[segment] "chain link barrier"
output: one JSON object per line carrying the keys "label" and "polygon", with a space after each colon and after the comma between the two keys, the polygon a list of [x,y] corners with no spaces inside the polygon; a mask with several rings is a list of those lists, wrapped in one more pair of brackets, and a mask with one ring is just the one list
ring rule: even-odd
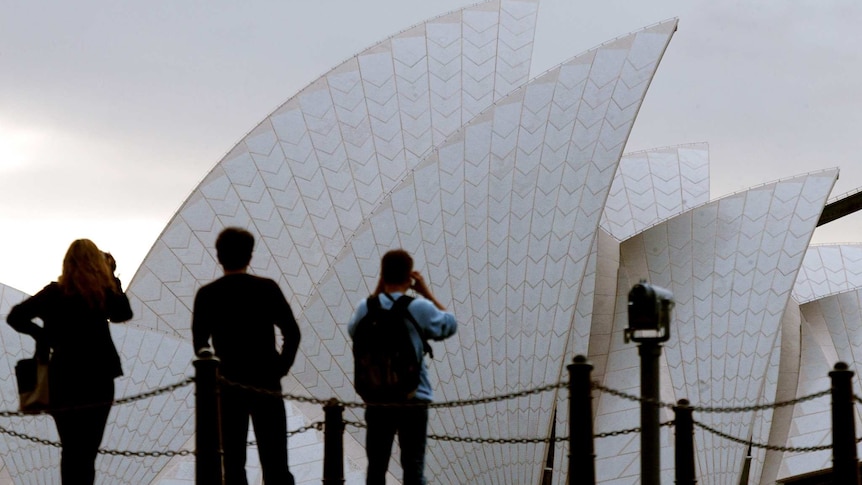
{"label": "chain link barrier", "polygon": [[[736,443],[773,451],[800,453],[814,452],[832,449],[834,445],[824,445],[805,447],[788,447],[757,443],[729,435],[698,421],[692,421],[695,425],[712,434]],[[854,395],[854,399],[858,404],[862,404],[862,398]],[[857,437],[856,444],[862,443],[862,437]],[[819,393],[811,396],[820,397],[825,393]],[[803,400],[808,400],[813,397],[809,396]]]}
{"label": "chain link barrier", "polygon": [[[344,401],[336,399],[334,403],[345,408],[394,407],[412,407],[423,406],[431,409],[460,407],[499,402],[547,392],[569,386],[567,380],[543,386],[537,388],[481,398],[425,403],[379,403],[369,404],[364,402]],[[279,396],[287,400],[320,405],[328,405],[334,402],[330,399],[322,399],[309,396],[304,396],[259,388],[231,381],[220,376],[218,381],[227,386],[261,394]]]}
{"label": "chain link barrier", "polygon": [[[193,453],[193,450],[186,449],[173,451],[137,451],[121,450],[99,449],[97,453],[107,455],[131,457],[164,457],[185,456]],[[24,440],[43,445],[61,448],[61,443],[46,439],[35,437],[24,433],[20,433],[0,426],[0,434],[4,434]]]}
{"label": "chain link barrier", "polygon": [[[494,444],[526,444],[549,443],[553,442],[555,443],[568,442],[569,436],[556,437],[552,440],[551,438],[488,438],[460,437],[429,434],[428,439],[443,441],[467,443]],[[604,438],[636,433],[641,431],[640,427],[631,428],[615,431],[600,433],[593,436],[596,438]],[[348,426],[352,426],[356,428],[366,429],[367,425],[365,423],[353,421],[343,421]],[[674,420],[660,424],[661,427],[671,427],[675,425]]]}
{"label": "chain link barrier", "polygon": [[[429,408],[448,408],[493,403],[547,392],[567,387],[568,380],[532,389],[488,397],[432,403],[413,404],[407,403],[380,403],[373,406],[392,407],[405,407],[423,405]],[[704,413],[732,413],[753,412],[795,405],[831,394],[830,389],[795,399],[766,404],[731,407],[701,406],[690,406],[691,410]],[[498,438],[464,437],[437,435],[428,435],[428,439],[451,442],[488,444],[524,444],[551,443],[551,438]],[[785,447],[755,443],[728,435],[695,420],[697,425],[707,431],[734,442],[777,451],[800,452],[814,452],[832,448],[832,446],[798,447]],[[300,396],[252,387],[220,378],[223,384],[244,389],[249,391],[281,396],[285,399],[321,405],[332,404],[332,400],[324,400],[307,396]],[[661,408],[673,410],[677,404],[640,397],[607,387],[593,380],[591,388],[611,395],[638,403],[651,403]],[[598,439],[642,432],[640,426],[622,430],[598,433],[593,436]],[[366,403],[335,400],[336,404],[345,408],[366,408],[370,406]],[[351,421],[343,421],[346,425],[358,428],[366,428],[363,423]],[[553,441],[557,443],[567,441],[569,437],[556,437]],[[661,426],[674,426],[674,421],[659,424]],[[862,403],[862,398],[854,396],[857,402]]]}
{"label": "chain link barrier", "polygon": [[[112,401],[111,405],[123,405],[169,393],[186,386],[194,382],[194,378],[188,377],[179,382],[122,398]],[[186,456],[192,454],[193,450],[141,451],[100,449],[97,453],[108,455],[130,457],[163,457]],[[58,442],[22,433],[0,426],[0,434],[5,434],[17,438],[39,444],[60,448],[62,445]],[[35,413],[24,413],[20,411],[0,411],[0,417],[20,417],[45,415],[51,412],[58,412],[76,409],[81,409],[97,405],[103,405],[104,403],[86,405],[55,409],[51,411],[45,410]]]}
{"label": "chain link barrier", "polygon": [[[188,377],[179,382],[115,400],[111,402],[111,405],[122,405],[169,393],[186,386],[194,382],[194,378]],[[25,413],[18,410],[8,410],[0,411],[0,417],[19,417],[50,414],[50,412],[59,412],[71,410],[82,409],[95,406],[101,406],[107,403],[96,403],[84,405],[56,408],[52,410],[42,410],[36,413],[32,412]]]}
{"label": "chain link barrier", "polygon": [[[691,410],[706,413],[729,413],[752,412],[794,405],[831,394],[831,389],[794,399],[767,404],[731,407],[688,406]],[[832,449],[832,445],[826,445],[807,447],[787,447],[757,443],[729,435],[698,421],[694,421],[694,424],[710,433],[736,443],[774,451],[806,453]],[[640,403],[651,403],[661,407],[671,409],[676,408],[675,404],[662,402],[658,400],[643,398],[603,386],[594,381],[593,388],[617,397]],[[862,398],[853,396],[858,403],[862,403]],[[858,438],[857,443],[862,442],[862,438]]]}
{"label": "chain link barrier", "polygon": [[[162,451],[137,451],[105,449],[99,449],[97,453],[105,455],[144,458],[149,457],[153,458],[164,457],[186,456],[194,454],[194,450],[185,449]],[[50,440],[36,437],[24,433],[20,433],[0,426],[0,434],[5,434],[17,438],[35,443],[58,448],[62,446],[60,442]],[[318,421],[291,431],[287,432],[286,436],[289,437],[314,429],[318,431],[322,431],[324,426],[324,421]],[[257,441],[249,441],[245,444],[249,446],[257,446]]]}
{"label": "chain link barrier", "polygon": [[[568,387],[568,381],[561,381],[556,383],[521,391],[479,398],[427,403],[376,403],[370,406],[391,407],[424,406],[435,409],[450,408],[495,403],[544,393]],[[335,404],[344,408],[369,408],[369,403],[323,399],[264,389],[238,383],[219,377],[220,384],[258,393],[278,396],[283,399],[322,406]],[[765,404],[732,407],[690,406],[691,411],[706,413],[732,413],[753,412],[794,405],[831,394],[831,389],[791,400]],[[451,442],[485,444],[520,444],[559,443],[567,441],[569,437],[541,438],[499,438],[463,437],[440,435],[429,435],[428,439]],[[736,443],[775,451],[805,453],[832,449],[831,445],[804,447],[787,447],[757,443],[729,435],[698,421],[694,421],[695,425],[712,434]],[[122,405],[169,393],[193,383],[194,377],[188,377],[179,382],[115,400],[112,405]],[[186,449],[162,451],[137,451],[100,449],[99,454],[130,457],[170,457],[191,455],[195,451]],[[638,403],[650,403],[659,407],[674,410],[676,404],[641,397],[607,387],[593,380],[592,389]],[[0,433],[46,446],[61,447],[60,443],[14,431],[0,426]],[[640,427],[594,434],[598,439],[642,432]],[[286,433],[288,437],[311,430],[324,431],[324,422],[318,421]],[[17,411],[0,411],[0,417],[18,417],[48,414],[48,410],[36,414]],[[345,425],[366,429],[364,422],[344,421]],[[862,405],[862,398],[854,395],[855,402]],[[675,422],[669,421],[659,426],[673,426]],[[247,445],[256,446],[257,441],[248,441]],[[862,437],[857,442],[862,442]]]}
{"label": "chain link barrier", "polygon": [[[791,400],[765,404],[731,407],[689,406],[690,410],[705,413],[737,413],[759,411],[794,405],[831,394],[831,389],[805,396]],[[636,402],[654,404],[661,408],[673,409],[677,404],[663,402],[659,400],[644,398],[609,388],[595,382],[593,382],[593,388],[614,396]]]}
{"label": "chain link barrier", "polygon": [[157,396],[161,394],[169,393],[193,383],[195,379],[192,377],[188,377],[177,383],[158,388],[138,394],[129,396],[113,401],[113,405],[122,405]]}
{"label": "chain link barrier", "polygon": [[[692,422],[697,426],[712,434],[736,443],[754,447],[773,451],[790,452],[803,453],[820,451],[832,449],[833,445],[826,445],[806,447],[787,447],[757,443],[729,435],[696,420]],[[857,440],[858,444],[862,440]]]}

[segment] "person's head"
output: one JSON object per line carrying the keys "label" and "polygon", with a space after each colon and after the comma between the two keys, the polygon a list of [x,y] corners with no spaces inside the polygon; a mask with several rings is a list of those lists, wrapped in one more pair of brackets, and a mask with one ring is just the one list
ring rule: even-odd
{"label": "person's head", "polygon": [[254,243],[254,236],[248,231],[244,229],[235,227],[228,227],[221,232],[216,241],[216,248],[218,261],[223,267],[225,271],[236,271],[245,269],[249,264],[251,260]]}
{"label": "person's head", "polygon": [[410,282],[411,274],[413,270],[413,260],[407,251],[400,249],[391,250],[384,254],[381,260],[381,278],[384,284],[399,285]]}
{"label": "person's head", "polygon": [[92,307],[103,307],[106,293],[115,286],[114,279],[107,254],[102,251],[89,239],[79,239],[72,242],[64,257],[62,273],[57,281],[67,294],[81,294]]}

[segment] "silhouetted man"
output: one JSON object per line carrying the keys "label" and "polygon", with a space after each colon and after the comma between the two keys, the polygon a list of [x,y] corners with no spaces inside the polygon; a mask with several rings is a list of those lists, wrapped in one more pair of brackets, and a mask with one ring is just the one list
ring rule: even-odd
{"label": "silhouetted man", "polygon": [[[286,414],[281,392],[281,378],[286,375],[295,360],[300,338],[300,332],[292,311],[277,283],[273,280],[248,274],[247,269],[251,259],[254,242],[253,234],[239,228],[227,228],[222,231],[216,241],[217,258],[224,270],[224,276],[200,288],[195,297],[192,326],[193,342],[196,350],[207,348],[211,339],[215,354],[220,360],[220,375],[229,382],[221,385],[221,419],[225,485],[248,485],[245,468],[249,417],[252,422],[257,442],[264,484],[269,485],[295,484],[288,467]],[[283,339],[280,353],[276,347],[275,327],[280,329]],[[268,391],[263,393],[234,386],[230,382]]]}

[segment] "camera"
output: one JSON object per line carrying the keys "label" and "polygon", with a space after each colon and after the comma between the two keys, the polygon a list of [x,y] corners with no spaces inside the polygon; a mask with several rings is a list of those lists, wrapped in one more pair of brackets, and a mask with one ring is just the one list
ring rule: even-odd
{"label": "camera", "polygon": [[673,295],[671,291],[665,288],[649,284],[646,280],[642,280],[629,291],[628,307],[628,327],[624,333],[625,341],[633,340],[637,342],[648,340],[664,342],[668,340],[670,336],[669,324],[671,311],[674,305]]}

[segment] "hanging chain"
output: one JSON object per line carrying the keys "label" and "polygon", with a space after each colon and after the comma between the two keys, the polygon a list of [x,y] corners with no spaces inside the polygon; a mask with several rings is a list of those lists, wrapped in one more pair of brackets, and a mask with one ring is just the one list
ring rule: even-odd
{"label": "hanging chain", "polygon": [[[405,407],[424,406],[430,408],[450,408],[493,403],[530,396],[560,389],[568,386],[568,382],[562,381],[540,387],[495,396],[433,403],[381,403],[372,405],[382,407]],[[334,404],[347,408],[368,408],[368,404],[361,402],[349,402],[296,395],[258,388],[230,381],[220,377],[220,382],[226,385],[264,394],[274,395],[289,400],[312,404],[329,406]],[[732,407],[691,406],[692,411],[707,413],[731,413],[759,411],[798,404],[830,394],[831,389],[792,400],[767,404]],[[557,443],[568,441],[569,437],[541,438],[486,438],[428,435],[428,439],[451,442],[485,444],[520,444]],[[831,445],[807,447],[788,447],[760,444],[729,435],[695,420],[696,425],[708,432],[737,443],[777,451],[805,453],[832,449]],[[188,377],[176,383],[116,400],[111,404],[123,405],[174,391],[194,382],[194,378]],[[132,457],[163,457],[186,456],[195,452],[187,449],[162,451],[131,451],[100,449],[99,454]],[[606,387],[594,381],[591,388],[631,401],[654,404],[659,407],[673,409],[677,405],[654,399],[647,399]],[[46,446],[61,447],[59,442],[43,439],[0,427],[0,433]],[[604,438],[642,432],[642,427],[626,429],[595,434],[594,438]],[[288,437],[311,430],[324,431],[324,422],[318,421],[286,433]],[[0,411],[0,417],[29,416],[34,414],[17,411]],[[345,425],[361,428],[368,427],[363,422],[343,421]],[[854,400],[862,405],[862,398],[854,394]],[[659,426],[673,426],[675,422],[669,421]],[[255,446],[257,441],[248,441],[248,445]],[[36,414],[48,414],[44,411]],[[862,437],[857,442],[862,442]]]}
{"label": "hanging chain", "polygon": [[121,405],[126,404],[156,396],[165,393],[169,393],[193,383],[195,379],[192,377],[188,377],[179,382],[149,391],[115,400],[112,404],[117,405]]}
{"label": "hanging chain", "polygon": [[804,402],[825,396],[831,394],[831,388],[817,393],[791,400],[777,402],[769,404],[753,405],[737,407],[713,407],[691,406],[691,410],[704,413],[733,413],[740,412],[761,411],[776,408],[795,405]]}
{"label": "hanging chain", "polygon": [[[697,406],[689,406],[692,411],[707,413],[735,413],[742,412],[759,411],[793,405],[825,396],[831,394],[831,389],[805,396],[793,400],[783,401],[768,404],[752,405],[736,407],[719,407]],[[645,403],[651,403],[664,408],[673,409],[677,404],[663,402],[655,399],[644,398],[609,388],[595,382],[592,387],[603,392],[625,399],[636,402]]]}
{"label": "hanging chain", "polygon": [[[796,452],[800,453],[821,451],[825,450],[832,449],[832,445],[827,445],[807,447],[787,447],[756,443],[729,435],[707,425],[697,421],[693,421],[694,424],[708,432],[733,442],[757,448],[762,448],[767,450],[787,452]],[[861,441],[857,439],[857,443]]]}
{"label": "hanging chain", "polygon": [[[467,443],[494,444],[524,444],[547,443],[553,442],[557,443],[566,442],[570,439],[568,436],[555,437],[552,441],[550,438],[488,438],[460,437],[441,435],[428,435],[428,438],[439,441],[443,441]],[[598,439],[636,433],[641,431],[640,427],[632,428],[596,434],[593,437]],[[346,425],[364,429],[368,427],[365,423],[353,421],[344,421]],[[675,425],[674,421],[669,421],[660,424],[661,427],[671,427]]]}
{"label": "hanging chain", "polygon": [[[492,403],[529,396],[567,387],[569,382],[563,381],[532,389],[514,392],[507,394],[471,399],[440,402],[418,402],[374,403],[369,406],[376,407],[410,407],[449,408]],[[327,405],[336,404],[345,408],[368,408],[369,404],[362,402],[352,402],[337,400],[315,398],[308,396],[300,396],[277,391],[259,388],[235,382],[219,377],[220,382],[228,386],[266,395],[274,395],[289,400],[320,405]]]}
{"label": "hanging chain", "polygon": [[[194,450],[184,449],[179,450],[157,451],[137,451],[123,450],[99,449],[97,453],[105,455],[143,458],[148,457],[165,457],[186,456],[194,454]],[[62,447],[61,443],[17,432],[0,426],[0,434],[5,434],[17,438],[39,444],[60,448]],[[286,435],[288,437],[293,436],[314,429],[321,431],[324,429],[324,423],[320,420],[292,431],[288,431]],[[246,445],[253,446],[257,446],[257,441],[248,441]]]}
{"label": "hanging chain", "polygon": [[[289,437],[314,429],[318,431],[324,431],[324,421],[317,421],[305,426],[304,426],[292,431],[287,431],[287,437]],[[257,446],[257,441],[253,440],[246,443],[249,446]]]}
{"label": "hanging chain", "polygon": [[430,403],[428,408],[449,408],[482,404],[486,404],[524,397],[547,392],[558,389],[563,388],[568,386],[568,382],[558,382],[558,383],[546,385],[541,387],[500,395],[481,398],[470,399],[436,403]]}
{"label": "hanging chain", "polygon": [[[188,377],[181,381],[169,385],[122,398],[112,401],[111,405],[122,405],[168,393],[188,385],[194,382],[194,378]],[[28,416],[49,414],[52,411],[58,412],[61,411],[72,410],[105,405],[107,403],[94,403],[77,406],[73,406],[60,408],[55,408],[52,410],[43,410],[36,413],[30,412],[26,413],[18,410],[12,411],[13,410],[0,411],[0,417]]]}

